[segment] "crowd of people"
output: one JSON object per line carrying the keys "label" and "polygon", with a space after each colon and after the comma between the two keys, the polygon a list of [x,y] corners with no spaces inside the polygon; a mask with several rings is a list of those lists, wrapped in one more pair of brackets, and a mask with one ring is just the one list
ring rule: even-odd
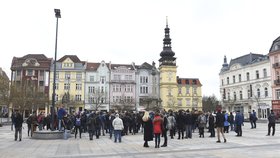
{"label": "crowd of people", "polygon": [[[114,142],[122,142],[122,136],[130,134],[134,135],[143,131],[144,147],[149,147],[148,141],[155,141],[155,148],[166,147],[168,142],[168,137],[173,140],[176,134],[178,139],[192,139],[192,136],[195,130],[198,129],[199,137],[204,139],[206,129],[210,133],[209,137],[216,137],[217,132],[217,143],[221,143],[221,135],[223,138],[223,142],[226,144],[227,140],[224,133],[229,133],[229,131],[234,131],[238,137],[242,137],[242,128],[244,120],[243,114],[238,111],[234,114],[232,112],[228,113],[219,109],[214,113],[205,113],[201,111],[191,111],[187,110],[171,111],[148,111],[136,113],[132,112],[117,112],[113,111],[109,112],[93,111],[86,111],[68,114],[65,110],[62,105],[54,116],[54,122],[52,123],[51,115],[44,116],[46,115],[41,112],[38,116],[34,113],[28,117],[26,121],[28,129],[28,136],[32,136],[34,131],[39,130],[50,130],[51,128],[62,131],[63,130],[70,130],[77,140],[77,136],[82,139],[82,133],[89,133],[89,140],[93,140],[93,135],[97,139],[99,139],[101,135],[108,135],[111,140],[114,134]],[[15,128],[15,140],[22,141],[22,125],[23,121],[22,116],[18,111],[12,114],[13,125]],[[272,137],[275,133],[275,125],[276,117],[274,113],[272,109],[268,117],[268,137],[270,133],[272,127]],[[256,123],[257,119],[254,111],[249,115],[252,128],[256,128]],[[162,136],[164,144],[160,145]]]}

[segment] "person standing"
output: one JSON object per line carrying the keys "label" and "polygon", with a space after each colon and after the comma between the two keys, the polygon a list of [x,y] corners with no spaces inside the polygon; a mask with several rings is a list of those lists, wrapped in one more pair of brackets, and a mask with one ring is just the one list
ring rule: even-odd
{"label": "person standing", "polygon": [[23,119],[22,115],[18,112],[17,113],[16,111],[14,120],[15,130],[15,140],[16,142],[18,137],[20,142],[22,139],[22,127]]}
{"label": "person standing", "polygon": [[75,130],[74,128],[75,132],[75,139],[76,139],[78,131],[79,129],[79,135],[81,139],[82,128],[81,130],[81,123],[82,125],[81,120],[80,114],[77,114],[75,120]]}
{"label": "person standing", "polygon": [[64,108],[64,107],[63,103],[57,113],[58,121],[58,130],[61,131],[62,129],[61,125],[62,125],[63,118],[67,113]]}
{"label": "person standing", "polygon": [[224,123],[224,133],[229,133],[229,127],[230,125],[228,119],[228,113],[225,111],[223,111],[223,114],[225,118]]}
{"label": "person standing", "polygon": [[201,137],[204,138],[204,129],[206,125],[207,122],[205,114],[201,111],[199,112],[200,114],[198,117],[198,123],[199,135],[200,139]]}
{"label": "person standing", "polygon": [[155,137],[155,148],[159,148],[160,142],[160,136],[162,132],[162,124],[163,120],[159,114],[159,112],[156,112],[155,115],[153,122],[153,129]]}
{"label": "person standing", "polygon": [[168,120],[168,124],[167,125],[170,132],[171,139],[174,139],[175,133],[176,120],[174,116],[172,110],[167,118]]}
{"label": "person standing", "polygon": [[221,109],[219,109],[217,110],[216,119],[216,124],[217,132],[218,140],[215,142],[220,143],[221,143],[220,138],[220,134],[222,135],[224,139],[224,143],[226,143],[226,139],[224,135],[224,120],[225,120],[224,116],[221,112]]}
{"label": "person standing", "polygon": [[274,136],[275,132],[275,126],[276,118],[274,113],[272,109],[271,112],[268,117],[268,122],[269,120],[268,125],[268,132],[267,136],[270,136],[271,126],[272,128],[272,136]]}
{"label": "person standing", "polygon": [[185,138],[187,139],[190,138],[191,140],[192,136],[192,116],[190,112],[189,113],[189,109],[187,109],[185,118],[186,128],[186,134]]}
{"label": "person standing", "polygon": [[89,140],[93,140],[93,136],[95,128],[94,125],[94,117],[92,112],[89,116],[88,118],[87,116],[87,123],[86,123],[88,126],[87,130],[88,129],[89,136]]}
{"label": "person standing", "polygon": [[28,138],[30,134],[31,136],[32,137],[31,133],[32,135],[31,129],[32,119],[32,115],[30,115],[27,119],[26,121],[28,129],[27,134],[28,132]]}
{"label": "person standing", "polygon": [[230,114],[228,118],[228,121],[230,125],[230,131],[234,131],[234,117],[232,112],[230,112]]}
{"label": "person standing", "polygon": [[242,127],[244,120],[243,114],[242,116],[240,112],[241,111],[237,111],[235,118],[236,130],[237,135],[235,136],[240,136],[241,138],[242,134]]}
{"label": "person standing", "polygon": [[254,109],[252,113],[253,115],[253,128],[256,128],[256,121],[258,120],[257,115]]}
{"label": "person standing", "polygon": [[176,121],[178,132],[178,138],[176,139],[182,139],[180,138],[184,139],[184,132],[185,118],[183,113],[184,112],[180,110],[179,113],[178,117],[177,117]]}
{"label": "person standing", "polygon": [[144,138],[144,147],[149,147],[148,142],[148,141],[152,141],[153,139],[153,127],[152,120],[149,116],[149,113],[146,111],[145,110],[144,116],[142,118],[143,123],[144,135],[143,134]]}
{"label": "person standing", "polygon": [[123,122],[122,119],[119,118],[119,114],[117,114],[116,113],[115,118],[112,123],[114,130],[114,136],[115,140],[114,141],[116,144],[118,138],[119,142],[120,144],[121,142],[121,133],[124,128]]}
{"label": "person standing", "polygon": [[168,121],[167,117],[166,112],[163,112],[162,116],[163,118],[162,133],[163,138],[164,136],[164,141],[163,145],[160,146],[162,147],[167,147],[167,138],[168,140],[167,136],[168,126]]}
{"label": "person standing", "polygon": [[208,121],[209,125],[210,136],[208,137],[215,137],[215,118],[211,112],[209,115]]}

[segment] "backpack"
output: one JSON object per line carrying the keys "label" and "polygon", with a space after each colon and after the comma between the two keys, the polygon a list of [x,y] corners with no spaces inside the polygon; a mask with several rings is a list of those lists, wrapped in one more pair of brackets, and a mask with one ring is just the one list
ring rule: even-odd
{"label": "backpack", "polygon": [[202,115],[200,118],[200,123],[205,124],[206,124],[206,119],[205,115]]}
{"label": "backpack", "polygon": [[76,118],[76,122],[75,125],[77,126],[81,126],[81,119],[80,118]]}

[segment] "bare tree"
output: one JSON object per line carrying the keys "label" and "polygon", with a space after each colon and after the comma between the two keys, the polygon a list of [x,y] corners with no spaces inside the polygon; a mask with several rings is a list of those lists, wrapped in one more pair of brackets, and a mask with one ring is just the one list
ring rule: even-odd
{"label": "bare tree", "polygon": [[217,106],[219,103],[219,102],[214,94],[211,96],[203,96],[202,101],[202,107],[203,111],[207,112],[211,112],[215,111]]}

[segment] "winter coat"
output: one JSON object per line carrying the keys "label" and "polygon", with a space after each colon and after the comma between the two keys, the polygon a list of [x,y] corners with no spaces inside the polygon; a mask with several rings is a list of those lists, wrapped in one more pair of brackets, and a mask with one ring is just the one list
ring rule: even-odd
{"label": "winter coat", "polygon": [[17,113],[14,119],[14,122],[15,128],[21,128],[22,126],[23,120],[23,116],[22,118],[21,114],[18,113],[18,115]]}
{"label": "winter coat", "polygon": [[151,119],[150,118],[146,121],[143,121],[144,135],[144,141],[152,141],[153,139],[153,124]]}
{"label": "winter coat", "polygon": [[154,120],[153,121],[153,128],[154,134],[158,134],[162,133],[162,128],[163,118],[162,120],[161,116],[155,116]]}
{"label": "winter coat", "polygon": [[269,123],[275,123],[276,122],[276,118],[274,113],[273,112],[269,114],[268,119]]}
{"label": "winter coat", "polygon": [[235,124],[238,125],[242,125],[244,121],[244,117],[239,113],[237,113],[235,117]]}
{"label": "winter coat", "polygon": [[116,130],[123,130],[124,128],[123,122],[122,119],[121,119],[118,117],[117,117],[113,120],[112,125],[115,131]]}
{"label": "winter coat", "polygon": [[224,126],[230,126],[230,124],[228,120],[228,118],[229,118],[227,113],[225,113],[224,116],[225,117]]}
{"label": "winter coat", "polygon": [[224,121],[225,117],[224,116],[221,112],[217,112],[216,117],[216,127],[224,127]]}

